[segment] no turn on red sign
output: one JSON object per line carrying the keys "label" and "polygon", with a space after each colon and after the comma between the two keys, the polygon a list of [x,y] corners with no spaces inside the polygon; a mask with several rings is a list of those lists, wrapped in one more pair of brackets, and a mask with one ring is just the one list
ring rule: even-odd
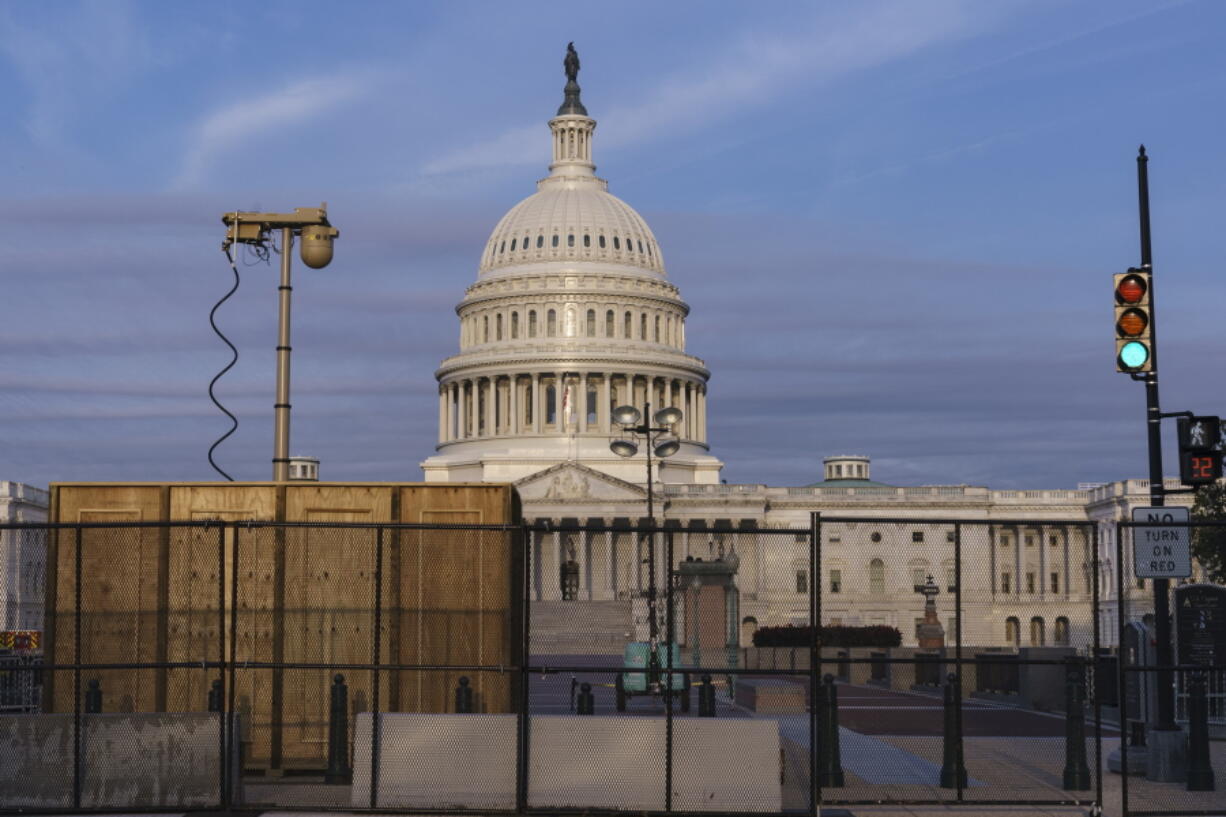
{"label": "no turn on red sign", "polygon": [[1132,521],[1146,526],[1132,528],[1134,549],[1134,575],[1139,578],[1185,578],[1191,575],[1189,512],[1188,508],[1172,507],[1139,507],[1132,510]]}

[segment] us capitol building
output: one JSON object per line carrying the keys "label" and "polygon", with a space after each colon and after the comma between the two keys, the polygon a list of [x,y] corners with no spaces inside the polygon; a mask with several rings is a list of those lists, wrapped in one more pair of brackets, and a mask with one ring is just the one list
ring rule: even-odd
{"label": "us capitol building", "polygon": [[[812,512],[861,520],[822,525],[822,616],[824,624],[891,624],[913,645],[924,601],[915,589],[933,575],[942,593],[937,605],[951,635],[955,527],[925,520],[975,520],[962,529],[965,644],[1085,645],[1093,624],[1091,552],[1096,540],[1102,562],[1100,616],[1105,644],[1115,637],[1113,521],[1127,518],[1132,506],[1148,505],[1147,481],[1132,480],[1075,490],[997,490],[968,485],[899,487],[874,482],[868,456],[826,456],[821,482],[793,487],[722,483],[707,431],[709,369],[686,349],[685,325],[690,309],[666,274],[663,251],[645,220],[597,176],[593,156],[594,121],[580,99],[577,54],[568,52],[564,101],[548,125],[552,159],[547,176],[497,223],[481,254],[477,277],[458,305],[460,351],[438,367],[438,452],[421,463],[427,482],[514,482],[522,499],[524,518],[560,525],[639,525],[646,513],[645,456],[619,457],[609,447],[622,434],[611,410],[622,405],[680,408],[683,419],[671,426],[678,450],[653,468],[656,521],[673,532],[674,560],[736,558],[741,643],[759,626],[807,622],[810,583],[807,530]],[[647,580],[641,539],[632,533],[546,533],[533,541],[533,600],[611,607],[641,596]],[[560,572],[577,564],[578,584],[563,589]]]}

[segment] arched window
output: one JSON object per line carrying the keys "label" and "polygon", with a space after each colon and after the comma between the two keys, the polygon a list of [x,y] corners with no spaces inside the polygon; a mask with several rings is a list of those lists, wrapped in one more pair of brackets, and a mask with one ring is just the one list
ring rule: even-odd
{"label": "arched window", "polygon": [[1010,617],[1006,618],[1005,627],[1005,639],[1007,644],[1014,646],[1020,646],[1020,623],[1017,617]]}
{"label": "arched window", "polygon": [[623,336],[629,340],[632,336],[632,315],[628,310],[624,315]]}
{"label": "arched window", "polygon": [[503,338],[503,317],[501,313],[496,315],[496,320],[495,339],[501,341]]}
{"label": "arched window", "polygon": [[885,575],[884,564],[882,560],[878,558],[873,558],[869,564],[869,585],[870,593],[875,594],[884,594],[885,590]]}
{"label": "arched window", "polygon": [[506,248],[506,244],[505,240],[503,241],[502,241],[500,245],[499,252],[500,255],[504,253]]}
{"label": "arched window", "polygon": [[1061,646],[1067,646],[1070,644],[1069,621],[1067,617],[1061,616],[1055,620],[1054,635],[1054,644]]}
{"label": "arched window", "polygon": [[741,623],[740,642],[741,646],[749,646],[753,644],[753,640],[754,634],[758,628],[758,622],[756,617],[750,616],[743,618]]}
{"label": "arched window", "polygon": [[543,246],[544,239],[543,235],[538,235],[536,242],[536,248],[540,250]]}
{"label": "arched window", "polygon": [[606,312],[605,327],[605,337],[613,337],[615,326],[614,327],[615,318],[613,310],[609,310]]}
{"label": "arched window", "polygon": [[551,241],[551,245],[553,248],[557,248],[559,244],[559,237],[557,234],[553,234]]}
{"label": "arched window", "polygon": [[1031,619],[1030,626],[1030,646],[1045,646],[1045,626],[1043,618],[1036,616]]}
{"label": "arched window", "polygon": [[511,246],[510,248],[512,252],[514,252],[516,248],[517,240],[516,238],[513,238],[511,242]]}
{"label": "arched window", "polygon": [[489,340],[489,316],[483,316],[483,331],[482,342],[487,343]]}
{"label": "arched window", "polygon": [[553,424],[557,422],[557,391],[554,385],[550,384],[546,389],[545,396],[546,401],[545,412],[545,422],[548,424]]}
{"label": "arched window", "polygon": [[532,338],[536,337],[537,331],[537,314],[534,310],[530,310],[528,314],[528,337]]}
{"label": "arched window", "polygon": [[546,337],[554,337],[556,334],[557,325],[556,311],[550,308],[547,313],[547,322]]}
{"label": "arched window", "polygon": [[518,312],[511,312],[510,334],[512,339],[517,339],[519,336],[519,323]]}
{"label": "arched window", "polygon": [[641,255],[644,252],[643,245],[641,240],[640,240],[636,243],[638,243],[638,251]]}
{"label": "arched window", "polygon": [[596,312],[592,309],[587,310],[586,325],[586,335],[589,337],[596,337]]}
{"label": "arched window", "polygon": [[583,246],[588,249],[591,245],[591,239],[590,234],[583,234]]}
{"label": "arched window", "polygon": [[647,340],[647,317],[645,313],[640,315],[640,340]]}
{"label": "arched window", "polygon": [[573,233],[568,234],[567,242],[567,246],[573,248],[575,245],[575,238]]}
{"label": "arched window", "polygon": [[616,250],[620,250],[620,240],[618,236],[613,236],[613,248]]}
{"label": "arched window", "polygon": [[658,315],[656,315],[654,321],[654,340],[656,343],[660,343],[661,327],[661,317]]}
{"label": "arched window", "polygon": [[606,238],[602,233],[598,238],[598,242],[599,248],[604,249],[606,248]]}

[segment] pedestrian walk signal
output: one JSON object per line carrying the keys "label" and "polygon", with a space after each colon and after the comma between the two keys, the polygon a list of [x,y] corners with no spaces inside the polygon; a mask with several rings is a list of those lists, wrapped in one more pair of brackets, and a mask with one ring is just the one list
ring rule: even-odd
{"label": "pedestrian walk signal", "polygon": [[1131,268],[1125,273],[1114,275],[1116,345],[1117,353],[1117,371],[1131,373],[1152,371],[1154,367],[1152,332],[1151,287],[1151,276],[1148,270]]}
{"label": "pedestrian walk signal", "polygon": [[1222,450],[1221,423],[1218,416],[1194,416],[1178,418],[1177,431],[1179,446],[1180,481],[1186,485],[1195,486],[1213,483],[1222,476]]}

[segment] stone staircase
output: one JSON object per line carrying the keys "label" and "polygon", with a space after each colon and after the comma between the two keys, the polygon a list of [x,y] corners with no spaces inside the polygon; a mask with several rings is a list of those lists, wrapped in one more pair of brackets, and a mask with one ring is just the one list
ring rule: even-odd
{"label": "stone staircase", "polygon": [[630,601],[532,601],[530,609],[531,623],[531,653],[536,654],[595,654],[620,655],[633,630]]}

